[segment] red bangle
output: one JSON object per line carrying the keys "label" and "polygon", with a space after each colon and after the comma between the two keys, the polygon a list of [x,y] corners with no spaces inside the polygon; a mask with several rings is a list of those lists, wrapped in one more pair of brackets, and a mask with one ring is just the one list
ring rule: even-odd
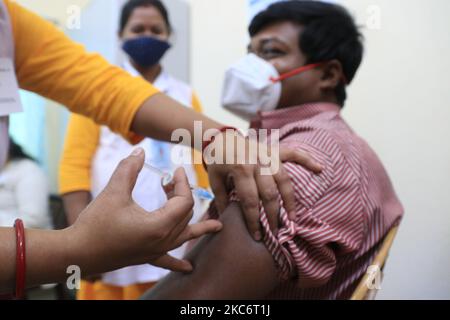
{"label": "red bangle", "polygon": [[25,231],[22,219],[17,219],[14,225],[16,233],[16,285],[15,298],[19,300],[24,298],[25,294],[26,268],[26,262],[25,239]]}
{"label": "red bangle", "polygon": [[207,147],[212,143],[213,143],[217,135],[221,133],[225,133],[228,130],[232,130],[237,132],[240,133],[240,132],[237,128],[228,126],[226,126],[219,129],[218,128],[218,132],[216,135],[212,136],[210,140],[207,140],[203,141],[202,148],[202,153],[203,165],[206,171],[207,169],[207,168],[205,160],[204,153]]}
{"label": "red bangle", "polygon": [[218,134],[226,132],[228,130],[232,130],[238,132],[240,131],[237,128],[233,127],[225,126],[227,127],[223,127],[219,129],[218,128],[218,132],[216,135],[212,136],[210,140],[207,140],[203,141],[202,150],[203,153],[207,147],[213,142],[214,142],[215,138]]}

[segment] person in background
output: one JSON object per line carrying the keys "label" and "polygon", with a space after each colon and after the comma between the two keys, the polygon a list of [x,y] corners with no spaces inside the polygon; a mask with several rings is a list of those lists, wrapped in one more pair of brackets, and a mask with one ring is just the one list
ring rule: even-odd
{"label": "person in background", "polygon": [[[92,199],[97,197],[107,184],[120,161],[133,151],[134,146],[105,126],[100,126],[90,119],[81,115],[71,114],[64,149],[60,166],[60,192],[63,198],[69,223],[74,223],[78,216],[88,205]],[[129,56],[122,67],[134,76],[140,76],[164,93],[186,106],[191,106],[196,112],[201,112],[202,108],[197,97],[188,85],[176,79],[163,70],[160,60],[170,47],[169,41],[172,28],[167,10],[160,0],[130,0],[124,6],[121,13],[119,35],[123,49]],[[167,270],[151,266],[147,265],[133,266],[111,272],[82,282],[77,297],[81,300],[135,300],[160,279],[167,274]],[[137,145],[145,150],[147,163],[163,171],[173,173],[177,167],[172,160],[172,152],[182,158],[190,155],[192,149],[147,138]],[[166,195],[161,187],[161,178],[153,172],[144,170],[140,174],[133,195],[134,200],[144,209],[151,212],[163,206],[166,201]],[[206,173],[202,165],[185,164],[183,166],[191,185],[198,185],[205,189],[209,187]],[[201,216],[204,200],[195,198],[193,222]],[[170,253],[180,259],[184,253],[184,246]]]}
{"label": "person in background", "polygon": [[13,225],[15,220],[19,218],[23,220],[25,227],[36,229],[52,229],[51,217],[49,213],[49,188],[47,178],[43,171],[35,161],[23,151],[23,149],[10,138],[8,157],[6,165],[0,170],[0,226],[7,227]]}

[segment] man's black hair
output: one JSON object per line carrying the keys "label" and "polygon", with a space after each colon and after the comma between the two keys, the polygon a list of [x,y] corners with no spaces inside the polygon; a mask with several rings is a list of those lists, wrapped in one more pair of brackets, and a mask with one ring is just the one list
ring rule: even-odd
{"label": "man's black hair", "polygon": [[120,20],[120,27],[119,32],[122,33],[130,18],[133,12],[136,8],[143,7],[153,7],[159,11],[163,18],[165,22],[170,33],[172,32],[172,28],[169,17],[169,14],[164,4],[159,0],[130,0],[125,3],[122,9]]}
{"label": "man's black hair", "polygon": [[[364,49],[363,44],[363,37],[359,31],[353,18],[345,8],[339,5],[315,1],[291,0],[273,4],[264,11],[260,13],[253,19],[249,28],[250,37],[253,37],[264,28],[274,23],[286,21],[292,22],[300,25],[304,28],[300,35],[299,43],[301,51],[306,55],[308,64],[322,62],[336,59],[342,64],[343,72],[348,83],[352,81],[362,61]],[[346,88],[344,81],[338,85],[335,91],[338,102],[343,106],[347,97]]]}

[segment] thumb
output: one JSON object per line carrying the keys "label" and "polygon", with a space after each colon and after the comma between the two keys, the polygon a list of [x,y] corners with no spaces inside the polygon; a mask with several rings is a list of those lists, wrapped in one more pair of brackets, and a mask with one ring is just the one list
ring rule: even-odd
{"label": "thumb", "polygon": [[194,201],[189,183],[184,168],[178,168],[175,172],[172,183],[163,188],[166,192],[168,199],[166,203],[159,211],[164,213],[166,219],[170,217],[173,219],[177,220],[177,223],[184,222],[187,218],[187,222],[191,219],[192,215],[192,210],[194,206]]}
{"label": "thumb", "polygon": [[188,198],[192,196],[192,193],[186,173],[183,167],[179,167],[175,172],[170,183],[162,186],[169,200],[176,196],[183,196]]}
{"label": "thumb", "polygon": [[130,197],[134,188],[139,174],[143,167],[145,159],[145,151],[141,148],[136,148],[129,157],[121,161],[116,169],[109,182],[108,187],[114,191],[124,194]]}

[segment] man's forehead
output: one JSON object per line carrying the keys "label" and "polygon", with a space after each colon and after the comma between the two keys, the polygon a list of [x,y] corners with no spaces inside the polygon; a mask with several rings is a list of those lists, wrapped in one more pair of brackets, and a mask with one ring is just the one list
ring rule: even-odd
{"label": "man's forehead", "polygon": [[281,21],[268,25],[262,29],[256,34],[252,37],[250,42],[249,47],[260,44],[269,43],[277,43],[289,44],[293,42],[297,43],[298,41],[299,35],[303,28],[301,25],[288,21]]}
{"label": "man's forehead", "polygon": [[264,27],[256,34],[252,37],[251,41],[255,40],[258,41],[269,39],[281,41],[291,41],[295,38],[298,38],[299,34],[303,29],[302,25],[289,21],[278,21],[280,22],[275,22]]}

